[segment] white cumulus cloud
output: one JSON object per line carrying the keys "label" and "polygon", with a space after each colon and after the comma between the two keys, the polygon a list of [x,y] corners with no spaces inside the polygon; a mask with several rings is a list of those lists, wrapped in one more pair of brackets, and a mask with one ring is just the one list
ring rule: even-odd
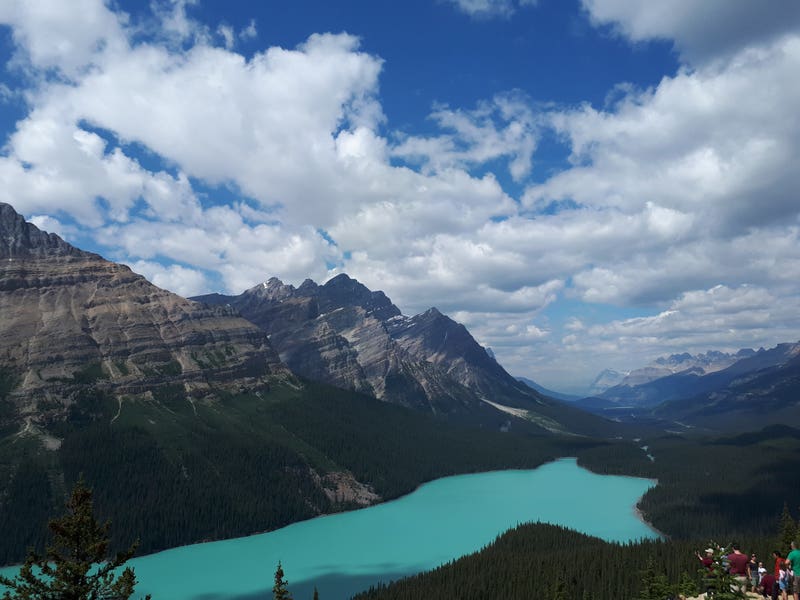
{"label": "white cumulus cloud", "polygon": [[[362,49],[359,38],[349,34],[313,34],[295,48],[265,46],[247,57],[235,50],[257,39],[255,21],[240,32],[223,23],[201,24],[192,19],[193,3],[180,0],[153,3],[151,36],[143,36],[139,24],[99,0],[80,0],[80,9],[45,0],[0,3],[0,22],[10,25],[15,52],[7,67],[23,74],[27,111],[6,140],[0,160],[0,199],[71,240],[94,238],[106,255],[132,265],[162,286],[187,294],[216,290],[237,293],[273,275],[295,284],[308,277],[321,281],[342,270],[389,295],[407,313],[433,306],[454,314],[513,371],[522,375],[551,374],[543,383],[578,380],[578,373],[673,350],[765,345],[796,334],[800,278],[800,37],[794,5],[776,0],[774,15],[755,16],[753,3],[677,2],[665,13],[665,2],[583,1],[589,18],[633,41],[672,39],[685,64],[648,90],[621,84],[609,105],[537,105],[513,90],[468,107],[439,104],[432,109],[429,132],[395,131],[383,113],[380,85],[383,59]],[[570,152],[569,165],[542,181],[530,177],[544,134],[557,136]],[[584,314],[552,318],[550,309],[563,299],[583,308],[611,305],[647,314],[631,320]],[[472,15],[509,15],[527,2],[474,0],[457,4]],[[693,20],[708,10],[717,10],[704,40]],[[505,172],[524,194],[504,189]]]}

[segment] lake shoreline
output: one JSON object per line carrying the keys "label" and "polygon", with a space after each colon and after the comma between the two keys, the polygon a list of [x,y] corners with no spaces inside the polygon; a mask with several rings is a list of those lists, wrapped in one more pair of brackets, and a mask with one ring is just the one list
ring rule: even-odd
{"label": "lake shoreline", "polygon": [[[560,462],[573,461],[578,468],[593,474],[601,476],[609,476],[608,474],[600,473],[578,463],[578,456],[562,456],[546,460],[534,467],[521,468],[498,469],[487,471],[475,471],[452,474],[422,482],[409,492],[393,498],[383,499],[367,505],[345,509],[340,511],[321,513],[309,518],[291,522],[274,529],[260,530],[237,536],[224,538],[206,539],[167,548],[146,554],[136,555],[134,559],[148,558],[179,549],[218,543],[237,539],[248,538],[274,533],[295,525],[355,512],[371,508],[388,505],[405,499],[433,483],[454,478],[507,473],[516,473],[534,471],[548,465]],[[660,537],[668,539],[667,535],[655,528],[646,518],[638,506],[638,501],[633,507],[633,513],[636,519]],[[657,480],[629,475],[609,475],[613,477],[628,477],[634,479],[641,479],[653,482],[653,487],[658,484]],[[0,565],[0,570],[22,567],[23,563],[8,565]]]}
{"label": "lake shoreline", "polygon": [[[316,516],[269,532],[179,546],[134,558],[127,564],[135,570],[140,592],[180,600],[251,598],[267,592],[272,568],[281,561],[291,583],[306,585],[309,593],[315,586],[328,600],[342,600],[387,577],[398,577],[426,571],[477,551],[520,524],[539,522],[556,525],[613,543],[623,543],[661,536],[631,508],[654,483],[642,478],[598,474],[578,465],[575,457],[558,457],[531,469],[510,469],[452,475],[423,483],[411,493],[361,509]],[[6,576],[12,577],[18,572],[19,566],[0,570]],[[586,492],[591,494],[593,510],[586,511]]]}

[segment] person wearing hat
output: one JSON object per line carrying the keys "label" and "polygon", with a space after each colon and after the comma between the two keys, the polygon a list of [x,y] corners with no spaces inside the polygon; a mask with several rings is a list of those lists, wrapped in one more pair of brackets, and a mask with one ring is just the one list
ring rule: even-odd
{"label": "person wearing hat", "polygon": [[705,556],[701,556],[699,552],[696,552],[696,556],[707,570],[704,579],[707,595],[713,593],[716,589],[715,575],[713,572],[714,561],[713,556],[714,552],[713,548],[707,548],[705,551]]}
{"label": "person wearing hat", "polygon": [[695,552],[697,557],[703,565],[709,571],[713,571],[713,554],[714,550],[711,548],[705,549],[705,556],[701,556],[699,552]]}

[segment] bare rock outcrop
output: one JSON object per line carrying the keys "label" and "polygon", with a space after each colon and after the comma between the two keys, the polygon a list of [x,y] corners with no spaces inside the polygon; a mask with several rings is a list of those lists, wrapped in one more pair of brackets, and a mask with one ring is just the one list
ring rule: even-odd
{"label": "bare rock outcrop", "polygon": [[237,387],[287,372],[263,331],[227,307],[212,307],[193,302],[155,286],[126,267],[73,247],[54,234],[45,233],[27,222],[8,205],[0,203],[0,367],[7,383],[5,393],[28,407],[23,412],[36,411],[36,399],[68,399],[74,388],[89,383],[121,393],[143,393],[157,385],[182,385],[187,393],[202,397],[212,379],[217,386]]}
{"label": "bare rock outcrop", "polygon": [[323,285],[307,280],[296,288],[273,278],[236,296],[211,295],[194,298],[210,305],[232,307],[267,332],[280,357],[291,370],[310,379],[369,394],[383,400],[451,418],[493,427],[504,427],[516,417],[528,421],[529,427],[561,432],[597,426],[598,422],[578,424],[569,408],[546,398],[514,378],[475,340],[465,327],[434,308],[413,317],[404,316],[383,292],[373,291],[345,274],[340,274]]}

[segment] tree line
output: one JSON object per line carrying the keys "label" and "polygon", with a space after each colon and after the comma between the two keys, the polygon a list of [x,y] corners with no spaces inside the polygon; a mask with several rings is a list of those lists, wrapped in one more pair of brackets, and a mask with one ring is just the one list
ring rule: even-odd
{"label": "tree line", "polygon": [[[353,600],[416,600],[420,598],[457,598],[461,600],[486,600],[496,598],[507,600],[529,600],[534,597],[552,600],[572,600],[576,599],[613,600],[628,598],[639,600],[663,600],[694,595],[705,590],[706,580],[696,554],[711,543],[721,552],[720,545],[730,549],[733,540],[726,537],[723,545],[705,539],[661,539],[619,543],[608,542],[556,525],[534,523],[521,525],[503,534],[483,550],[450,562],[436,569],[394,582],[379,584],[355,596]],[[799,535],[797,524],[788,511],[772,524],[778,535],[744,537],[735,540],[744,549],[766,559],[774,549],[788,550],[790,541]],[[730,585],[721,571],[717,576],[718,598],[724,600]]]}

